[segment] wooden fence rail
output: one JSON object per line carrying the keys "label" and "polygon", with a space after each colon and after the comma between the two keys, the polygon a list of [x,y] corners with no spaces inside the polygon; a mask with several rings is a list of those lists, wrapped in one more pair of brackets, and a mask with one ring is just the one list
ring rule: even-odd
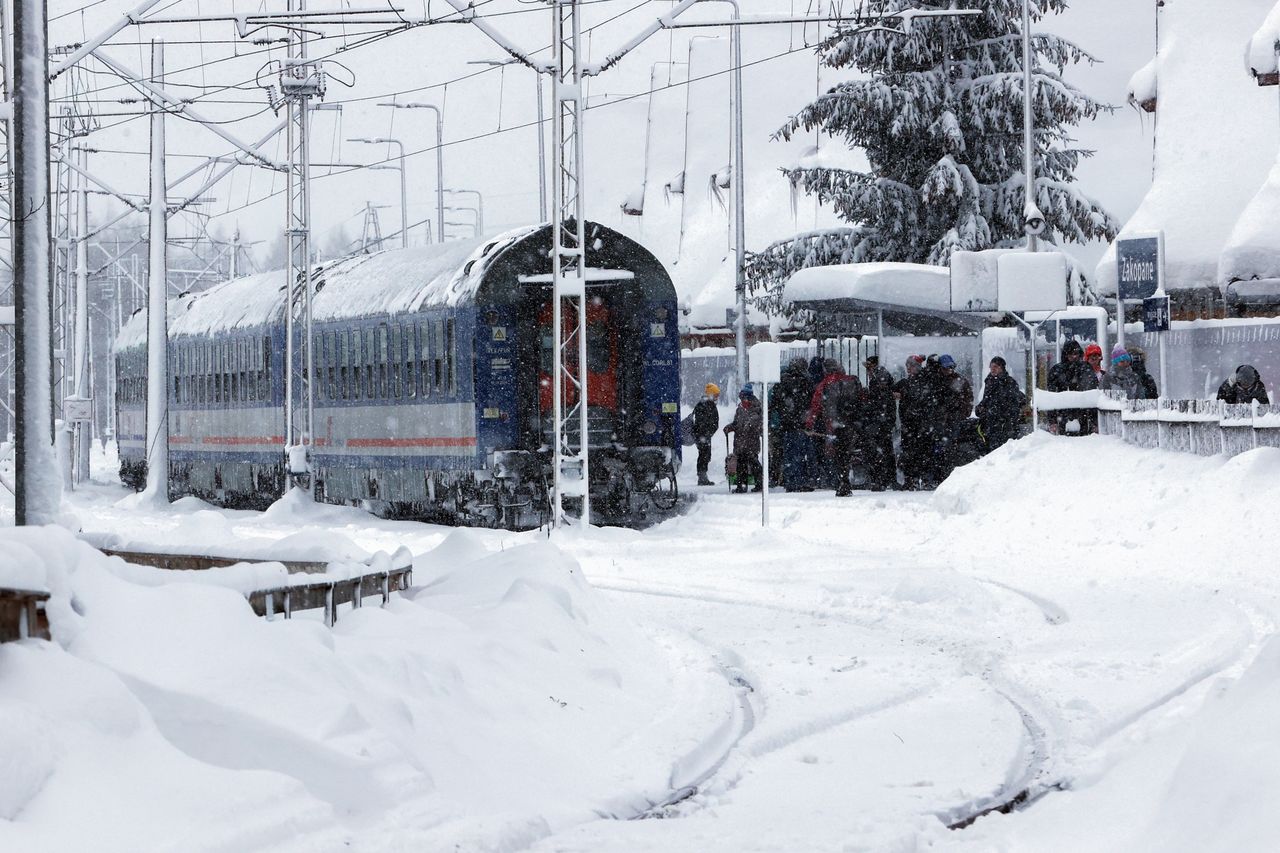
{"label": "wooden fence rail", "polygon": [[412,568],[406,567],[385,571],[373,572],[347,579],[323,580],[304,584],[283,586],[255,591],[248,594],[248,600],[255,613],[270,620],[278,613],[289,619],[294,611],[323,608],[325,625],[331,626],[336,622],[338,605],[350,603],[356,608],[362,607],[364,596],[380,595],[382,606],[387,604],[391,592],[407,590],[412,584]]}
{"label": "wooden fence rail", "polygon": [[46,592],[7,588],[0,588],[0,642],[9,642],[34,637],[45,639],[50,639],[45,607],[50,595]]}

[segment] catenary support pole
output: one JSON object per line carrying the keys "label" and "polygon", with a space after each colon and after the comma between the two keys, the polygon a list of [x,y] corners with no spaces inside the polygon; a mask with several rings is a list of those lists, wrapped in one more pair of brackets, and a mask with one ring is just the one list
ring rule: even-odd
{"label": "catenary support pole", "polygon": [[47,67],[47,8],[45,0],[17,0],[14,7],[14,38],[17,58],[14,86],[14,149],[33,153],[23,158],[16,171],[13,203],[17,380],[16,467],[15,524],[20,525],[53,524],[57,519],[62,499],[53,442],[52,356],[52,296],[50,274],[50,227],[48,86]]}
{"label": "catenary support pole", "polygon": [[[89,200],[87,173],[88,151],[81,147],[72,152],[72,157],[80,157],[82,171],[74,177],[77,190],[76,206],[74,352],[74,393],[77,398],[86,399],[91,396],[89,344],[88,291],[88,216],[87,205]],[[76,439],[75,450],[74,482],[88,481],[91,434],[91,421],[77,421],[74,426]]]}
{"label": "catenary support pole", "polygon": [[[165,104],[158,98],[151,102],[150,181],[149,208],[149,252],[146,441],[147,477],[145,493],[155,499],[168,500],[167,371],[167,224],[165,165]],[[164,78],[164,43],[159,41],[152,41],[151,79],[159,84]]]}

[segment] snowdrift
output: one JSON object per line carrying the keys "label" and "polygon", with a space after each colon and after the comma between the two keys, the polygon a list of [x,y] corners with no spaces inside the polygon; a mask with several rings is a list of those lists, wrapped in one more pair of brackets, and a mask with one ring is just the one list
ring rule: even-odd
{"label": "snowdrift", "polygon": [[[246,569],[233,578],[165,582],[162,574],[108,558],[58,528],[3,530],[3,580],[48,587],[53,640],[0,645],[0,850],[341,850],[377,848],[395,838],[406,849],[521,845],[598,814],[629,815],[667,792],[670,773],[703,732],[683,716],[732,698],[715,690],[711,670],[686,667],[611,609],[585,581],[575,561],[545,542],[490,555],[461,533],[418,560],[427,582],[382,609],[371,606],[344,613],[333,631],[306,615],[270,622],[254,617],[237,586],[277,567]],[[25,564],[20,577],[7,560]]]}

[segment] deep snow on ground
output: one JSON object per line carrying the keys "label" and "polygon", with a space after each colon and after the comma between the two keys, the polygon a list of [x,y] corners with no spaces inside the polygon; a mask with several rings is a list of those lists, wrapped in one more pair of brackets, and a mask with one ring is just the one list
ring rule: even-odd
{"label": "deep snow on ground", "polygon": [[[1280,604],[1271,518],[1280,490],[1280,451],[1265,448],[1229,460],[1141,450],[1109,438],[1062,439],[1038,434],[958,471],[935,494],[771,495],[772,528],[761,529],[759,498],[705,487],[687,514],[642,532],[609,528],[556,534],[467,531],[376,519],[349,508],[280,506],[265,514],[222,511],[188,499],[162,511],[134,505],[115,484],[93,483],[70,501],[84,531],[137,544],[238,547],[257,556],[319,542],[349,557],[406,545],[415,555],[415,591],[386,608],[343,614],[332,632],[310,618],[270,623],[254,618],[234,591],[190,583],[143,587],[66,537],[25,533],[58,595],[55,642],[0,646],[0,757],[0,847],[45,849],[576,850],[1272,850],[1278,833],[1280,645],[1271,641]],[[1024,789],[1042,797],[1028,808],[953,831],[944,826]],[[697,792],[664,807],[668,794],[689,785]],[[646,810],[667,820],[618,820]],[[687,459],[681,485],[692,489],[692,459]]]}

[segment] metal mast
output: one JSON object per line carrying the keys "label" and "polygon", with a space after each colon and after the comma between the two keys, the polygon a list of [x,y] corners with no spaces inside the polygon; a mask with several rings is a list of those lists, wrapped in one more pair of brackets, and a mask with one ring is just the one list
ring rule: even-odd
{"label": "metal mast", "polygon": [[17,400],[15,521],[16,525],[56,523],[60,509],[61,495],[52,435],[53,408],[51,381],[52,368],[49,263],[50,259],[49,148],[46,6],[43,0],[21,0],[14,8],[15,79],[13,92],[15,149],[34,153],[17,166],[12,199],[15,283]]}
{"label": "metal mast", "polygon": [[[323,71],[308,60],[304,30],[290,29],[288,58],[280,69],[281,94],[287,99],[287,142],[289,153],[287,173],[287,215],[286,234],[288,253],[285,321],[286,333],[285,362],[285,450],[289,475],[297,483],[311,490],[309,453],[313,434],[312,355],[312,280],[309,224],[310,220],[310,168],[308,136],[311,97],[323,98],[325,88]],[[305,12],[306,0],[289,0],[289,13]]]}
{"label": "metal mast", "polygon": [[[553,526],[563,525],[562,506],[563,496],[581,496],[581,524],[590,525],[588,397],[586,349],[586,247],[582,175],[583,159],[583,117],[582,68],[578,51],[581,33],[579,0],[554,0],[552,93],[553,109],[553,145],[557,159],[553,193],[553,371],[553,472],[555,479],[553,499]],[[566,305],[576,308],[576,326],[566,334],[562,316]],[[576,453],[569,443],[569,428],[576,415],[579,439]],[[574,404],[566,407],[565,390],[576,391]],[[576,354],[576,365],[566,362],[566,353]]]}
{"label": "metal mast", "polygon": [[[145,493],[155,499],[168,501],[168,437],[167,408],[168,390],[167,323],[168,270],[167,261],[167,223],[165,105],[156,99],[150,103],[151,125],[149,200],[147,344],[146,442],[147,478]],[[152,41],[151,80],[161,86],[164,78],[164,42]]]}

